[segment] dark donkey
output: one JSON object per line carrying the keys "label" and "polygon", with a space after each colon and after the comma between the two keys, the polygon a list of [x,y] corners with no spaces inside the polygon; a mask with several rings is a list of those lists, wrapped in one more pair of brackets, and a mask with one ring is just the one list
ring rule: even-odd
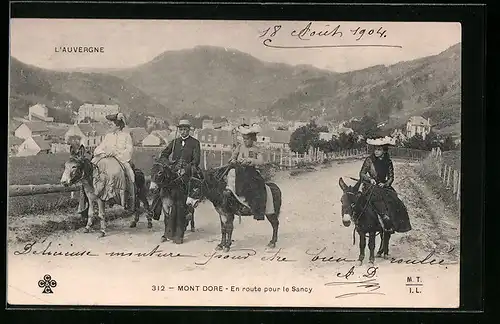
{"label": "dark donkey", "polygon": [[187,198],[186,187],[187,180],[184,175],[179,175],[174,171],[174,166],[167,162],[157,159],[153,164],[151,172],[151,177],[150,190],[160,190],[162,214],[164,215],[164,233],[161,238],[161,242],[169,241],[173,240],[177,244],[183,243],[186,226],[186,202]]}
{"label": "dark donkey", "polygon": [[[60,181],[64,186],[73,185],[79,183],[82,185],[86,200],[88,201],[88,209],[81,215],[88,216],[87,224],[84,231],[89,232],[93,222],[94,214],[93,204],[95,200],[98,205],[98,215],[101,224],[100,235],[101,237],[106,235],[105,202],[101,198],[100,194],[95,192],[94,184],[98,181],[119,177],[122,172],[118,160],[112,157],[104,158],[108,161],[106,166],[111,166],[121,171],[117,173],[104,168],[99,170],[97,165],[93,164],[89,158],[85,156],[85,149],[82,145],[78,150],[74,145],[70,145],[70,159],[66,162],[64,171]],[[149,212],[149,204],[147,200],[147,189],[144,175],[140,170],[134,169],[136,179],[135,183],[136,187],[136,192],[133,224],[136,224],[139,218],[139,212],[140,202],[142,201],[144,206],[148,213],[148,224],[151,225],[151,220]],[[110,181],[105,186],[114,184]]]}
{"label": "dark donkey", "polygon": [[[223,178],[228,169],[227,165],[223,167],[202,171],[192,177],[189,186],[189,199],[195,201],[194,206],[195,208],[198,201],[206,197],[213,205],[219,215],[221,224],[221,241],[215,249],[220,250],[229,251],[232,243],[233,224],[235,215],[246,216],[252,216],[251,212],[247,207],[243,205],[232,195],[224,205],[223,192],[226,187],[226,182]],[[271,248],[274,248],[278,239],[279,215],[282,202],[282,194],[280,188],[274,183],[265,183],[270,189],[272,194],[274,207],[274,213],[265,215],[273,227],[273,232],[271,240],[267,246]]]}
{"label": "dark donkey", "polygon": [[[375,239],[377,232],[381,234],[382,240],[376,256],[381,257],[383,255],[386,260],[389,251],[389,243],[391,235],[389,232],[385,232],[381,224],[381,220],[369,202],[372,197],[373,191],[379,189],[375,187],[369,188],[367,196],[358,192],[361,182],[359,182],[354,186],[348,186],[341,177],[338,184],[344,192],[341,198],[342,208],[342,221],[344,226],[349,227],[351,223],[351,218],[354,223],[355,231],[359,233],[360,238],[359,249],[360,247],[359,262],[360,266],[364,260],[366,243],[366,234],[368,234],[368,246],[370,251],[369,262],[373,264],[375,259],[374,251],[375,247]],[[369,183],[365,185],[371,186]]]}

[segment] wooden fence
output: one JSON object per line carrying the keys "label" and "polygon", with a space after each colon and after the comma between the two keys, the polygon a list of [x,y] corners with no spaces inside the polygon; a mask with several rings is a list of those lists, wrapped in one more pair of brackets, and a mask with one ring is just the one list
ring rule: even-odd
{"label": "wooden fence", "polygon": [[[282,170],[289,170],[299,168],[303,166],[312,165],[331,160],[339,160],[365,157],[368,153],[368,147],[351,149],[335,152],[325,153],[317,149],[312,148],[307,152],[301,154],[278,149],[268,149],[264,150],[264,159],[269,163],[274,165]],[[9,185],[9,197],[27,196],[63,192],[72,192],[72,197],[74,192],[79,190],[78,186],[65,187],[58,184],[44,184],[40,185]],[[201,165],[202,169],[207,169],[222,166],[228,163],[232,152],[225,150],[202,150]],[[431,152],[425,151],[421,151],[403,148],[391,148],[391,156],[409,159],[423,159]],[[141,148],[140,152],[151,152],[151,157],[157,155],[161,150],[157,148]]]}
{"label": "wooden fence", "polygon": [[460,200],[461,190],[461,174],[460,170],[444,162],[441,149],[439,148],[434,148],[429,157],[435,167],[435,169],[441,180],[443,184],[445,184],[447,190],[451,190],[458,201]]}

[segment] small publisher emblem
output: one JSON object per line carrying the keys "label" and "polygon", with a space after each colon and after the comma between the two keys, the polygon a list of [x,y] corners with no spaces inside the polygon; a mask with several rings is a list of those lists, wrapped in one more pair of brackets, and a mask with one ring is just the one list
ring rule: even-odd
{"label": "small publisher emblem", "polygon": [[57,286],[57,282],[56,281],[52,279],[50,275],[46,274],[43,278],[43,279],[38,281],[38,286],[41,288],[43,288],[43,293],[53,293],[52,287],[53,288]]}

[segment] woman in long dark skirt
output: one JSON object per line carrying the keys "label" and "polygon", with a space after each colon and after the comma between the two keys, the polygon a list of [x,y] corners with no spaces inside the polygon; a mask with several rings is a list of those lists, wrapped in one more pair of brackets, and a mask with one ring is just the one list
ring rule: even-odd
{"label": "woman in long dark skirt", "polygon": [[252,212],[255,220],[265,220],[266,194],[265,181],[260,173],[256,168],[264,163],[263,155],[259,147],[255,146],[257,140],[256,136],[260,131],[260,127],[255,124],[251,126],[245,124],[238,127],[238,130],[242,136],[243,142],[235,147],[229,162],[232,166],[227,175],[227,187],[224,193],[225,198],[230,196],[232,191],[239,196],[244,197]]}
{"label": "woman in long dark skirt", "polygon": [[365,159],[359,175],[362,182],[362,192],[369,197],[370,202],[382,219],[382,224],[385,230],[390,233],[397,232],[406,232],[411,230],[411,226],[406,208],[404,204],[399,198],[395,190],[392,186],[394,179],[394,169],[392,161],[389,155],[389,146],[393,145],[391,138],[368,139],[366,142],[374,147],[373,153]]}

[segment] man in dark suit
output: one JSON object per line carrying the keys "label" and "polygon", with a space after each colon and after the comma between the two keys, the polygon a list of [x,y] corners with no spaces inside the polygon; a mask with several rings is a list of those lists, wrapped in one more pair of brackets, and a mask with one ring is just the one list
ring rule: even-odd
{"label": "man in dark suit", "polygon": [[181,120],[178,125],[178,129],[180,136],[169,143],[165,150],[163,150],[159,158],[164,161],[169,160],[175,163],[180,163],[191,166],[198,167],[200,163],[201,155],[200,142],[189,134],[191,126],[189,120]]}
{"label": "man in dark suit", "polygon": [[[187,175],[185,177],[190,177],[192,170],[199,168],[201,157],[201,149],[200,142],[189,134],[191,127],[189,120],[180,120],[178,125],[177,125],[180,136],[171,141],[165,149],[160,153],[160,160],[173,165],[179,176]],[[156,193],[152,203],[153,219],[158,220],[160,216],[162,208],[162,205],[159,193]],[[195,211],[186,206],[187,210],[192,213]],[[171,238],[163,236],[163,240],[167,240]],[[169,222],[171,221],[166,219],[165,221]],[[174,223],[179,222],[176,219]],[[167,218],[171,218],[169,214]]]}

